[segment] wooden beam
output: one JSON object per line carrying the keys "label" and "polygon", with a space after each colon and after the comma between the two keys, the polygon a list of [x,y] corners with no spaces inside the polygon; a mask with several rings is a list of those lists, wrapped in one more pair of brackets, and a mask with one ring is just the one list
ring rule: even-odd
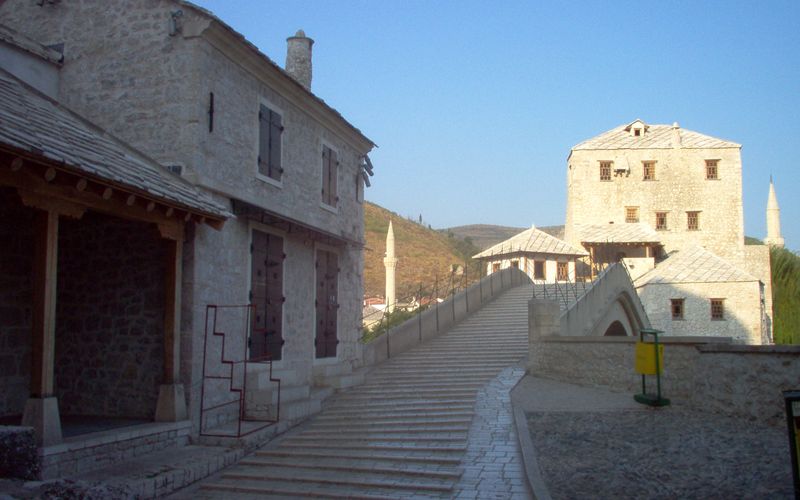
{"label": "wooden beam", "polygon": [[165,304],[164,327],[164,384],[176,384],[179,379],[180,357],[180,333],[181,299],[182,253],[182,238],[165,240],[167,250],[165,265]]}
{"label": "wooden beam", "polygon": [[32,398],[44,398],[53,396],[56,304],[58,237],[58,213],[51,210],[37,210],[34,221],[35,243],[33,269],[33,290],[31,376],[30,388]]}

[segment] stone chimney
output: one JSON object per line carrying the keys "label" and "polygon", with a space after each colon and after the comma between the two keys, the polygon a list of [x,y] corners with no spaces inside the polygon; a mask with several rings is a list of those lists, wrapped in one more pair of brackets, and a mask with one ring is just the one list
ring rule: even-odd
{"label": "stone chimney", "polygon": [[672,126],[672,147],[676,149],[681,148],[682,144],[679,124],[675,121]]}
{"label": "stone chimney", "polygon": [[293,78],[310,91],[311,87],[312,73],[312,48],[314,41],[306,36],[303,30],[298,30],[294,36],[287,38],[287,54],[286,58],[285,69]]}

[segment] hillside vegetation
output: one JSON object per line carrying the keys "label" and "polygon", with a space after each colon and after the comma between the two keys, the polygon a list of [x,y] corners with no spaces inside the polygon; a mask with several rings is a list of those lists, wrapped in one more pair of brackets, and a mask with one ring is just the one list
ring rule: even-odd
{"label": "hillside vegetation", "polygon": [[800,344],[800,256],[788,250],[772,247],[771,252],[772,283],[773,297],[773,336],[775,344]]}
{"label": "hillside vegetation", "polygon": [[469,258],[480,250],[453,235],[434,230],[405,218],[372,203],[365,202],[364,210],[366,246],[364,256],[364,286],[366,295],[383,297],[385,290],[385,270],[383,262],[386,236],[390,219],[393,223],[395,238],[395,253],[399,260],[396,272],[397,298],[402,299],[414,294],[421,284],[429,287],[437,276],[440,281],[449,280],[451,264],[463,265],[469,261],[468,273],[471,279],[477,272],[477,265]]}

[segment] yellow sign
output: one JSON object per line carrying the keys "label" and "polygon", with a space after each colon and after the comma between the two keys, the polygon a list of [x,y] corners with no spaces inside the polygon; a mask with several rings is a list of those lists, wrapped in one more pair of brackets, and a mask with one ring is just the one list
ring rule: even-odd
{"label": "yellow sign", "polygon": [[[656,373],[655,343],[651,343],[637,342],[635,352],[635,371],[642,375],[655,375]],[[658,347],[658,361],[659,373],[663,373],[663,345],[659,344]]]}

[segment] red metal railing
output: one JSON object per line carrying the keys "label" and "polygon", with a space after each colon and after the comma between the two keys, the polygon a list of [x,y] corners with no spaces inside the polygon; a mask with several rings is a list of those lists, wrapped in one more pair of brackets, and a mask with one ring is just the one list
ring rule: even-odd
{"label": "red metal railing", "polygon": [[[200,435],[218,437],[242,437],[277,423],[280,416],[280,379],[273,377],[271,355],[248,359],[247,353],[248,341],[251,332],[256,332],[254,326],[255,304],[246,305],[208,305],[206,309],[202,383],[201,390],[201,422]],[[248,415],[246,404],[248,365],[268,365],[269,381],[277,383],[277,400],[275,418],[255,418]],[[240,359],[229,359],[226,352],[226,341],[231,333],[218,330],[218,317],[221,309],[244,315],[243,330],[241,335],[242,355]],[[237,420],[235,426],[235,433],[206,429],[205,418],[211,412],[237,404]],[[207,382],[213,380],[228,381],[228,390],[235,398],[206,407]],[[209,374],[209,330],[213,337],[221,337],[220,364],[223,374]],[[242,424],[246,422],[263,422],[264,425],[249,426],[245,431]],[[241,381],[236,375],[236,367],[242,367]]]}

